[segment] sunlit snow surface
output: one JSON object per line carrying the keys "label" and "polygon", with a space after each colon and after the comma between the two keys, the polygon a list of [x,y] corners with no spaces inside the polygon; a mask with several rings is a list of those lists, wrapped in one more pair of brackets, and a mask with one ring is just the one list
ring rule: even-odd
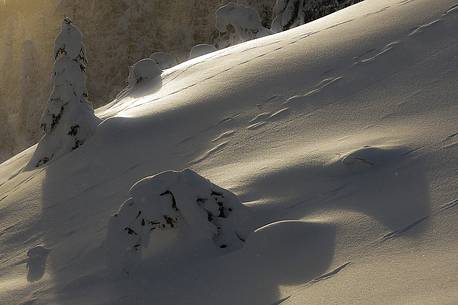
{"label": "sunlit snow surface", "polygon": [[[123,91],[116,100],[96,112],[105,120],[85,145],[45,167],[34,171],[21,172],[33,152],[33,147],[0,165],[0,304],[54,305],[219,304],[223,305],[324,304],[454,304],[458,298],[457,230],[458,212],[458,126],[458,35],[458,3],[454,0],[367,0],[349,8],[293,30],[255,40],[193,59],[163,72],[161,83]],[[243,225],[251,233],[240,251],[198,251],[186,257],[175,255],[162,264],[146,251],[133,272],[119,273],[107,268],[107,228],[110,218],[128,198],[131,186],[142,178],[170,170],[190,168],[213,183],[235,194],[251,213]]]}

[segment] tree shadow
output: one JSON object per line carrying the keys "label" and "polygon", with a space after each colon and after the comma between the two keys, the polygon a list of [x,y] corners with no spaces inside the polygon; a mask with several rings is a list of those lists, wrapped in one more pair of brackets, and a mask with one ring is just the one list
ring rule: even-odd
{"label": "tree shadow", "polygon": [[[411,224],[424,218],[421,225],[411,232],[409,236],[419,235],[428,228],[429,218],[431,214],[431,206],[429,192],[429,186],[422,161],[418,158],[412,158],[408,149],[400,149],[393,155],[391,151],[387,160],[372,164],[366,160],[360,160],[356,163],[347,164],[339,160],[325,166],[313,166],[298,164],[280,171],[273,171],[268,174],[257,179],[248,189],[254,189],[258,193],[278,197],[280,201],[297,202],[290,206],[288,213],[300,218],[319,210],[350,210],[364,214],[374,219],[392,232],[400,230]],[[284,208],[275,203],[268,207],[258,207],[259,213],[264,209],[270,209],[269,214],[280,215],[269,220],[282,219]],[[247,193],[242,199],[257,200],[256,195]],[[280,213],[271,212],[279,209]],[[317,194],[311,198],[309,194]]]}
{"label": "tree shadow", "polygon": [[246,243],[245,247],[238,251],[226,255],[200,260],[189,260],[178,265],[174,264],[172,268],[157,265],[155,261],[146,260],[142,262],[141,273],[126,275],[125,279],[114,283],[113,290],[125,296],[113,305],[130,304],[140,305],[153,304],[175,304],[268,305],[280,300],[280,286],[303,284],[317,278],[327,270],[332,262],[334,256],[335,234],[335,227],[329,224],[311,223],[296,221],[284,221],[271,224],[259,229],[250,236]]}

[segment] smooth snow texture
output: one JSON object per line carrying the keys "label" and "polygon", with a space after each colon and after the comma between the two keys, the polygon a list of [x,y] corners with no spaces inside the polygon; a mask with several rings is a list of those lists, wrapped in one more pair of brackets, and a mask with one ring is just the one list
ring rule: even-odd
{"label": "smooth snow texture", "polygon": [[[456,0],[367,0],[295,29],[243,43],[190,60],[162,72],[159,89],[153,85],[136,86],[95,112],[104,119],[91,139],[78,149],[43,167],[29,171],[21,171],[34,152],[35,146],[0,165],[0,304],[93,305],[190,305],[224,305],[435,304],[455,304],[458,297],[457,263],[458,239],[457,123],[458,43],[456,34],[458,11]],[[247,216],[235,227],[250,233],[240,250],[220,249],[213,242],[176,244],[181,237],[179,230],[160,230],[133,265],[114,272],[108,249],[108,224],[112,216],[129,197],[138,205],[135,195],[129,193],[131,186],[145,177],[172,170],[179,171],[187,168],[236,195],[247,210]],[[39,245],[49,250],[40,280],[28,281],[27,252]],[[153,249],[164,249],[171,257],[158,254]],[[171,199],[163,197],[166,207]]]}

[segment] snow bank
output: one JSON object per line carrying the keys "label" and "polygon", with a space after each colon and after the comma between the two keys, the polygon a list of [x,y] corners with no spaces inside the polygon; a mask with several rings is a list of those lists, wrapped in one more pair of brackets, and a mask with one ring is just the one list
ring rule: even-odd
{"label": "snow bank", "polygon": [[136,183],[130,190],[131,197],[124,203],[110,221],[107,240],[110,253],[118,260],[123,260],[127,258],[138,257],[152,243],[151,247],[161,247],[164,243],[160,233],[164,231],[177,231],[172,244],[182,243],[192,239],[197,242],[210,241],[216,248],[232,250],[241,248],[245,240],[245,235],[239,228],[240,218],[246,215],[246,209],[234,194],[212,183],[191,170],[187,169],[181,172],[169,171],[145,178]]}
{"label": "snow bank", "polygon": [[154,60],[161,70],[164,70],[172,67],[178,64],[176,58],[169,54],[164,52],[156,52],[152,54],[151,53],[150,58]]}
{"label": "snow bank", "polygon": [[208,44],[198,44],[193,47],[190,52],[189,59],[191,59],[205,55],[213,52],[217,50],[215,46]]}
{"label": "snow bank", "polygon": [[259,14],[252,8],[231,2],[219,8],[216,12],[216,29],[220,32],[220,36],[217,42],[217,47],[222,48],[250,40],[266,36],[271,34],[271,31],[263,26]]}
{"label": "snow bank", "polygon": [[69,18],[65,18],[62,27],[62,31],[57,38],[55,44],[55,63],[52,77],[53,89],[48,101],[48,105],[42,116],[40,126],[46,135],[41,139],[28,168],[38,167],[79,147],[94,133],[99,120],[94,114],[93,108],[86,99],[88,97],[85,74],[87,62],[81,33],[78,28],[74,26]]}

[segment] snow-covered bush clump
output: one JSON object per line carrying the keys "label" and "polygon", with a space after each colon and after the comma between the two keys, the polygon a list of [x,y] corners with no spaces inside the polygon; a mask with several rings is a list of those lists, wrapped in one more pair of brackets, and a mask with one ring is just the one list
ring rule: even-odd
{"label": "snow-covered bush clump", "polygon": [[276,33],[290,29],[330,14],[343,8],[354,4],[363,0],[277,0],[273,9],[273,19],[271,29],[274,33]]}
{"label": "snow-covered bush clump", "polygon": [[170,54],[169,53],[161,52],[156,52],[152,54],[151,53],[150,58],[154,60],[159,67],[160,69],[164,70],[172,67],[176,65],[177,65],[177,59]]}
{"label": "snow-covered bush clump", "polygon": [[189,59],[191,59],[211,53],[217,50],[215,46],[214,45],[206,44],[200,44],[193,46],[190,52]]}
{"label": "snow-covered bush clump", "polygon": [[249,7],[231,2],[219,8],[216,12],[216,27],[219,32],[219,37],[217,40],[217,48],[222,48],[233,45],[250,40],[266,36],[271,34],[271,31],[263,26],[259,15],[257,11]]}
{"label": "snow-covered bush clump", "polygon": [[146,58],[139,61],[129,68],[128,84],[130,88],[134,88],[140,84],[144,84],[158,81],[160,79],[162,71],[160,67],[156,62],[156,61],[150,58]]}
{"label": "snow-covered bush clump", "polygon": [[99,120],[94,114],[92,106],[87,100],[86,76],[85,74],[87,62],[81,33],[69,18],[65,18],[62,26],[62,30],[55,42],[55,63],[52,77],[53,89],[48,101],[48,105],[42,116],[40,126],[45,134],[40,141],[31,161],[28,167],[37,167],[76,149],[80,146],[94,133]]}
{"label": "snow-covered bush clump", "polygon": [[223,249],[234,250],[242,247],[246,236],[239,227],[241,219],[247,215],[247,209],[233,193],[218,186],[191,170],[177,171],[169,171],[145,178],[136,183],[130,190],[130,198],[124,202],[116,214],[112,216],[108,229],[107,242],[111,254],[120,257],[137,257],[148,248],[158,248],[164,245],[161,234],[165,231],[175,231],[176,235],[173,244],[185,243],[193,240],[206,243],[215,249]]}

